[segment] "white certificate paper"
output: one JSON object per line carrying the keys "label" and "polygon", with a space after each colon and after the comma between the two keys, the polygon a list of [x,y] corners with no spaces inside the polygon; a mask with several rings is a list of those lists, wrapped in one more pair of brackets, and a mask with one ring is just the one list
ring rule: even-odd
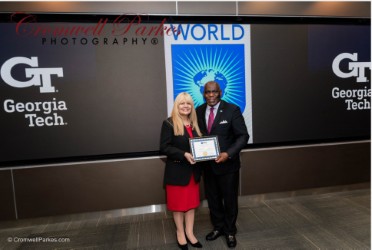
{"label": "white certificate paper", "polygon": [[191,138],[190,141],[191,152],[196,162],[197,161],[202,161],[216,159],[219,154],[220,150],[219,149],[218,138],[215,136],[211,137],[205,137]]}

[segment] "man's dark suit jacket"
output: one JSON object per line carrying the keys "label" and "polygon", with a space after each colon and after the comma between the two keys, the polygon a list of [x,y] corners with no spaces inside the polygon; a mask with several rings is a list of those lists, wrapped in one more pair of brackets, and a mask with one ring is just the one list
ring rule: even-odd
{"label": "man's dark suit jacket", "polygon": [[[185,152],[190,152],[190,148],[189,139],[190,137],[185,127],[184,136],[175,136],[173,128],[172,120],[169,118],[163,122],[161,131],[160,146],[160,152],[166,155],[167,157],[164,175],[164,184],[185,186],[189,183],[192,173],[194,173],[194,178],[196,182],[200,182],[201,171],[201,167],[197,164],[192,165],[188,162],[184,156]],[[193,136],[198,137],[197,133],[193,130]]]}
{"label": "man's dark suit jacket", "polygon": [[[205,162],[210,164],[214,173],[217,174],[225,174],[240,170],[240,165],[239,153],[246,146],[249,137],[245,123],[239,107],[221,100],[219,107],[215,116],[214,122],[212,126],[210,136],[217,135],[220,147],[220,152],[228,152],[229,158],[226,162],[217,164],[213,161]],[[204,136],[208,136],[205,114],[207,106],[206,103],[196,109],[199,127]]]}

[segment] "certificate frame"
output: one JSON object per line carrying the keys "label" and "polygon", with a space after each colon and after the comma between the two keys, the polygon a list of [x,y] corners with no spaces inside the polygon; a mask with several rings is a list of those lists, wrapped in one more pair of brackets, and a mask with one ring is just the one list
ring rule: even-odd
{"label": "certificate frame", "polygon": [[216,159],[220,153],[220,149],[219,145],[218,138],[217,136],[208,136],[206,137],[201,137],[189,138],[189,140],[191,151],[192,156],[193,155],[194,159],[196,162]]}

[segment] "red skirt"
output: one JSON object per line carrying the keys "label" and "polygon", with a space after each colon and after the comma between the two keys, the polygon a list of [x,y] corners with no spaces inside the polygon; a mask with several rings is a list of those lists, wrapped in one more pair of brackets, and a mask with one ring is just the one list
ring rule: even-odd
{"label": "red skirt", "polygon": [[184,212],[193,209],[199,206],[200,202],[199,187],[199,183],[196,183],[192,174],[189,184],[186,186],[166,185],[167,203],[167,207],[169,211]]}

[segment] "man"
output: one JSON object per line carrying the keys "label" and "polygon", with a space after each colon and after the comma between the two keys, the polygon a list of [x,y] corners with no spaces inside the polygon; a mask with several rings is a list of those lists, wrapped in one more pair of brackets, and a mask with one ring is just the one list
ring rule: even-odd
{"label": "man", "polygon": [[239,107],[221,100],[222,92],[218,83],[211,81],[205,84],[204,91],[204,97],[207,102],[197,108],[198,124],[203,135],[218,136],[220,151],[221,152],[215,161],[209,161],[205,162],[204,178],[205,188],[205,192],[210,212],[211,221],[214,227],[213,231],[206,236],[206,241],[211,241],[217,239],[220,235],[225,235],[228,247],[233,248],[237,244],[235,236],[237,231],[236,224],[238,209],[238,198],[239,176],[240,161],[239,154],[241,150],[247,143],[249,137],[245,123]]}

